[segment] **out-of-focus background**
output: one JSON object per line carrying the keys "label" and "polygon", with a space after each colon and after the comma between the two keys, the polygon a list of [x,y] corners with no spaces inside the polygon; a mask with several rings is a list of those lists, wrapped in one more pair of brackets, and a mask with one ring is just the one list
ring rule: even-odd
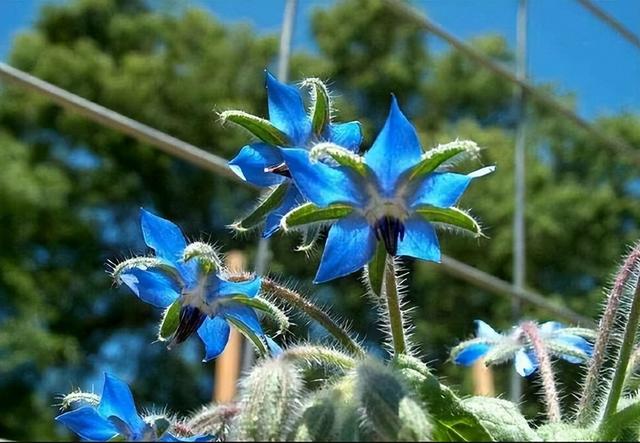
{"label": "out-of-focus background", "polygon": [[[484,147],[483,163],[498,165],[496,173],[475,183],[460,202],[481,220],[488,238],[478,240],[442,234],[442,250],[448,255],[511,284],[514,279],[514,156],[517,134],[522,134],[525,171],[524,286],[588,318],[598,315],[602,290],[627,246],[640,237],[640,46],[587,6],[594,5],[627,30],[640,34],[640,2],[628,1],[529,0],[527,7],[527,44],[519,58],[527,62],[528,81],[570,111],[570,115],[528,93],[524,114],[518,87],[436,35],[391,2],[355,0],[336,1],[302,0],[298,1],[289,76],[292,82],[311,76],[328,80],[335,97],[338,121],[361,120],[367,148],[382,125],[393,92],[419,131],[424,147],[468,137]],[[241,250],[252,269],[259,233],[236,237],[225,227],[251,208],[259,194],[224,177],[207,172],[53,104],[47,97],[0,79],[0,437],[14,439],[60,439],[69,435],[54,423],[56,396],[78,387],[99,389],[105,369],[131,382],[140,407],[156,406],[189,412],[211,399],[215,362],[202,365],[200,343],[195,339],[170,352],[154,340],[160,313],[111,283],[105,263],[145,251],[137,224],[140,205],[178,223],[191,238],[212,239],[225,250]],[[232,108],[266,116],[264,68],[275,71],[285,1],[39,0],[3,0],[0,4],[0,61],[229,160],[249,139],[240,129],[220,126],[216,112]],[[482,319],[501,329],[513,324],[513,298],[506,291],[482,289],[434,264],[407,262],[414,337],[424,358],[463,393],[473,391],[472,375],[446,361],[450,347],[473,333],[473,319]],[[457,1],[407,3],[479,54],[515,74],[518,0]],[[320,250],[307,259],[292,250],[300,239],[277,235],[271,243],[270,272],[299,286],[346,318],[374,352],[380,339],[375,314],[356,275],[326,285],[310,286]],[[561,319],[547,309],[524,302],[520,315],[541,320]],[[324,331],[299,319],[296,335],[322,341]],[[495,394],[508,392],[510,367],[495,370]],[[523,402],[526,414],[535,419],[537,408],[529,383],[524,385]],[[575,387],[578,371],[561,363],[565,393]]]}

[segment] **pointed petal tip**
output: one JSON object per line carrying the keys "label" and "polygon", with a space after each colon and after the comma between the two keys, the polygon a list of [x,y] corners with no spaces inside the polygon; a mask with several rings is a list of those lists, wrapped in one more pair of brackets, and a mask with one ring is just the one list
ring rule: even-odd
{"label": "pointed petal tip", "polygon": [[468,177],[473,178],[479,178],[492,173],[496,170],[496,165],[491,165],[493,166],[488,166],[477,170],[467,174]]}

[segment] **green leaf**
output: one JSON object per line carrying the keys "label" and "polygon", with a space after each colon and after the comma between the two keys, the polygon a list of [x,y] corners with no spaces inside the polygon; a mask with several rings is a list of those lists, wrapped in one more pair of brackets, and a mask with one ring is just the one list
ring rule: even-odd
{"label": "green leaf", "polygon": [[158,339],[161,341],[166,341],[170,339],[178,328],[180,317],[181,303],[179,299],[174,302],[166,309],[162,320],[160,326],[158,334]]}
{"label": "green leaf", "polygon": [[226,317],[226,320],[239,330],[246,338],[252,342],[261,356],[265,356],[268,355],[268,350],[266,345],[263,341],[261,337],[257,336],[254,332],[243,323],[231,317]]}
{"label": "green leaf", "polygon": [[628,433],[630,429],[635,435],[634,440],[637,440],[639,431],[638,427],[640,426],[640,401],[635,397],[630,404],[620,409],[606,420],[601,423],[598,432],[598,440],[603,441],[611,441],[618,440],[623,432]]}
{"label": "green leaf", "polygon": [[367,265],[366,272],[367,281],[372,292],[378,297],[382,297],[383,293],[383,285],[386,266],[387,252],[382,242],[378,242],[374,256]]}
{"label": "green leaf", "polygon": [[303,86],[312,88],[312,98],[313,106],[311,115],[312,117],[312,129],[315,134],[318,135],[322,134],[326,126],[330,123],[331,115],[331,103],[329,94],[326,86],[320,79],[314,78],[310,78],[303,81]]}
{"label": "green leaf", "polygon": [[464,140],[462,141],[457,141],[441,145],[431,150],[426,152],[422,160],[409,171],[409,180],[413,180],[417,178],[424,177],[434,171],[445,162],[463,153],[467,153],[470,155],[477,155],[479,148],[475,142]]}
{"label": "green leaf", "polygon": [[258,297],[249,297],[239,294],[231,297],[231,300],[261,311],[271,316],[278,324],[279,328],[279,332],[284,332],[289,328],[290,324],[289,319],[285,313],[274,304],[264,298]]}
{"label": "green leaf", "polygon": [[309,152],[309,158],[313,161],[323,161],[330,159],[337,163],[337,165],[345,167],[364,177],[368,176],[371,171],[364,161],[364,158],[338,145],[328,142],[323,142],[315,145]]}
{"label": "green leaf", "polygon": [[540,438],[544,441],[571,442],[604,441],[597,437],[597,435],[593,428],[564,423],[549,423],[539,426],[536,430],[536,432]]}
{"label": "green leaf", "polygon": [[279,185],[269,193],[255,209],[248,215],[241,220],[233,224],[232,228],[238,231],[246,231],[260,224],[269,213],[280,205],[284,198],[290,184],[291,183],[285,182]]}
{"label": "green leaf", "polygon": [[242,127],[259,139],[267,144],[281,146],[288,146],[290,143],[287,135],[274,126],[270,121],[241,111],[231,110],[220,113],[220,116],[223,122],[229,121]]}
{"label": "green leaf", "polygon": [[281,221],[281,225],[285,231],[293,227],[299,226],[312,223],[319,222],[341,218],[351,213],[353,209],[349,206],[341,204],[337,204],[331,205],[325,208],[320,208],[311,203],[306,203],[292,210],[283,217]]}
{"label": "green leaf", "polygon": [[494,441],[519,441],[523,442],[540,440],[538,436],[529,425],[525,418],[514,403],[501,399],[485,397],[472,397],[467,399],[462,400],[462,404],[465,408],[476,416],[484,427],[489,433]]}
{"label": "green leaf", "polygon": [[474,233],[477,237],[482,234],[479,224],[469,215],[463,211],[455,207],[445,208],[440,208],[432,206],[422,206],[415,211],[426,220],[433,223],[444,223]]}

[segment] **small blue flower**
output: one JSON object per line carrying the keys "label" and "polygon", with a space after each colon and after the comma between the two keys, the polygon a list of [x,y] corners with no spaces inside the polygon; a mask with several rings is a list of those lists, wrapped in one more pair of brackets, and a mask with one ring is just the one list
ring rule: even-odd
{"label": "small blue flower", "polygon": [[[516,372],[523,377],[529,376],[537,370],[539,365],[531,345],[524,335],[522,330],[519,326],[512,328],[509,334],[500,334],[483,321],[476,320],[476,338],[462,343],[452,350],[452,356],[454,363],[464,366],[469,366],[473,364],[479,359],[484,357],[487,364],[498,364],[513,358]],[[585,338],[593,338],[593,331],[581,328],[568,328],[557,322],[546,322],[538,327],[538,333],[548,352],[552,355],[574,364],[584,363],[592,355],[593,347]]]}
{"label": "small blue flower", "polygon": [[112,375],[105,373],[105,379],[102,393],[99,403],[95,406],[86,405],[72,411],[64,413],[56,417],[56,421],[62,423],[84,440],[101,441],[106,441],[118,436],[127,441],[211,441],[209,436],[177,437],[168,432],[159,432],[154,423],[147,423],[138,413],[130,389],[123,381]]}
{"label": "small blue flower", "polygon": [[190,245],[207,245],[193,243],[189,245],[178,226],[141,208],[141,225],[145,244],[155,251],[155,257],[160,264],[151,264],[147,261],[134,259],[127,261],[114,271],[117,281],[125,284],[143,301],[159,308],[167,308],[178,300],[180,304],[179,323],[170,345],[180,343],[196,332],[204,344],[206,353],[204,361],[208,361],[218,356],[226,347],[230,331],[229,322],[243,326],[262,340],[266,340],[258,319],[253,309],[233,299],[239,296],[253,298],[260,292],[261,279],[254,276],[242,281],[229,281],[222,271],[202,264],[197,260],[184,260],[185,252]]}
{"label": "small blue flower", "polygon": [[266,71],[266,84],[268,99],[269,122],[283,134],[284,140],[281,145],[272,144],[261,141],[244,146],[236,157],[229,162],[230,168],[241,178],[259,187],[265,187],[287,183],[287,190],[280,204],[267,216],[263,236],[268,238],[279,229],[282,216],[304,201],[297,187],[291,184],[290,175],[279,148],[298,148],[307,150],[320,141],[332,142],[352,151],[357,151],[362,139],[360,124],[356,121],[340,124],[330,122],[330,110],[328,110],[328,118],[317,131],[313,131],[312,118],[308,115],[299,91],[294,87],[281,83],[270,73]]}
{"label": "small blue flower", "polygon": [[394,96],[388,118],[383,129],[368,152],[362,157],[344,151],[338,164],[327,164],[317,160],[306,151],[297,149],[282,149],[282,154],[298,188],[306,199],[320,208],[326,208],[333,205],[350,209],[347,215],[335,222],[330,229],[321,263],[315,279],[315,283],[324,282],[357,271],[370,261],[375,251],[378,241],[382,241],[389,254],[407,256],[438,262],[440,258],[440,247],[431,221],[447,221],[430,218],[435,213],[442,214],[441,207],[456,212],[455,216],[469,219],[467,215],[452,207],[462,195],[472,179],[491,172],[494,168],[485,168],[466,175],[435,170],[437,158],[423,154],[415,129],[401,112]]}

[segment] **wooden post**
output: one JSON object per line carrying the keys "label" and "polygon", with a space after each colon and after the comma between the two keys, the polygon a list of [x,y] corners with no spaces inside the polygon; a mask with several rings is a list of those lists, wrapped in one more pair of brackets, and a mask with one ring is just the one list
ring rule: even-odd
{"label": "wooden post", "polygon": [[[215,368],[213,398],[213,402],[219,404],[227,403],[233,400],[235,396],[240,372],[242,353],[242,343],[243,339],[240,333],[236,329],[232,327],[230,332],[229,341],[224,351],[216,361]],[[227,254],[226,266],[232,272],[238,272],[244,270],[245,261],[245,257],[240,251],[234,250]]]}
{"label": "wooden post", "polygon": [[472,372],[474,387],[474,395],[481,396],[492,397],[495,395],[495,391],[493,375],[491,368],[487,367],[482,359],[480,359],[473,365]]}

